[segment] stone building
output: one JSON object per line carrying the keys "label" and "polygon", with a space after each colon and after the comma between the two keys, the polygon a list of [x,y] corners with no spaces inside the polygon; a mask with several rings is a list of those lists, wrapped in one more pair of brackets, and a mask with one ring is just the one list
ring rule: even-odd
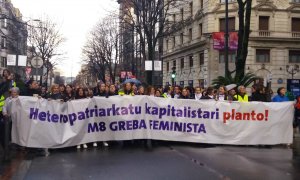
{"label": "stone building", "polygon": [[[196,86],[208,87],[215,78],[220,75],[224,76],[225,72],[224,52],[213,48],[213,42],[212,33],[224,31],[225,27],[225,7],[224,0],[193,0],[181,6],[183,8],[172,9],[173,13],[168,18],[172,24],[168,30],[170,34],[164,38],[163,69],[163,80],[164,84],[171,84],[171,78],[172,68],[176,67],[176,84],[183,86],[191,85]],[[300,73],[296,71],[300,63],[300,0],[253,0],[251,22],[251,31],[249,43],[246,72],[252,72],[264,79],[272,79],[272,87],[274,90],[281,86],[287,86],[287,79],[300,79]],[[233,32],[238,30],[238,5],[235,0],[229,0],[229,30]],[[230,70],[234,69],[234,65],[236,52],[231,50],[228,57]]]}
{"label": "stone building", "polygon": [[[18,8],[15,8],[11,2],[11,0],[0,0],[0,37],[1,41],[0,56],[0,69],[8,68],[7,67],[7,54],[22,55],[27,55],[27,28],[25,23],[22,19],[22,15]],[[12,67],[8,67],[10,69],[15,71],[18,70],[18,74],[22,75],[25,73],[20,69],[22,68],[16,69],[16,66]]]}

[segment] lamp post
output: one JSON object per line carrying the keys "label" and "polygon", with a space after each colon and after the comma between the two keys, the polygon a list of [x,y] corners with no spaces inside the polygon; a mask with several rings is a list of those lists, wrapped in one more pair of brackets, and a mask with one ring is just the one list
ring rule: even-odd
{"label": "lamp post", "polygon": [[300,66],[296,64],[292,66],[288,65],[286,65],[286,71],[290,74],[292,75],[292,79],[294,79],[294,75],[300,71],[299,67]]}
{"label": "lamp post", "polygon": [[229,67],[228,56],[229,52],[228,54],[229,49],[228,45],[229,39],[229,32],[228,17],[228,0],[225,0],[225,36],[224,34],[225,38],[225,77],[228,77],[229,75],[229,69],[228,71]]}

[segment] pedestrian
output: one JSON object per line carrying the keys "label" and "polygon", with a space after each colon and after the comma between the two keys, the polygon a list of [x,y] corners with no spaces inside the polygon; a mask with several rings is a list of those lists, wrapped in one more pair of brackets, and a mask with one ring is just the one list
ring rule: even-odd
{"label": "pedestrian", "polygon": [[162,94],[160,90],[158,89],[156,89],[155,92],[155,97],[162,97]]}
{"label": "pedestrian", "polygon": [[235,85],[234,87],[232,86],[226,86],[228,93],[228,99],[227,97],[228,101],[237,101],[237,99],[235,97],[236,93],[235,89]]}
{"label": "pedestrian", "polygon": [[40,89],[40,96],[45,99],[48,97],[48,91],[46,87],[44,86],[43,85]]}
{"label": "pedestrian", "polygon": [[194,98],[196,100],[200,100],[202,96],[202,89],[200,87],[196,87],[195,89],[195,93]]}
{"label": "pedestrian", "polygon": [[118,95],[116,87],[114,84],[111,84],[109,87],[108,97],[109,96],[113,96]]}
{"label": "pedestrian", "polygon": [[73,86],[69,84],[67,86],[66,84],[66,89],[64,99],[65,102],[70,101],[75,99],[75,95],[73,90]]}
{"label": "pedestrian", "polygon": [[188,89],[187,88],[183,88],[181,92],[181,94],[179,98],[180,99],[190,99],[190,97],[188,93]]}
{"label": "pedestrian", "polygon": [[145,95],[145,90],[144,86],[140,85],[138,88],[137,96],[138,95]]}
{"label": "pedestrian", "polygon": [[174,97],[173,92],[172,86],[166,86],[164,90],[163,97],[165,98],[169,98],[169,99]]}
{"label": "pedestrian", "polygon": [[94,93],[94,96],[98,96],[105,97],[107,96],[106,89],[106,85],[103,83],[99,83]]}
{"label": "pedestrian", "polygon": [[132,88],[132,84],[130,83],[126,83],[123,85],[123,89],[119,90],[118,94],[121,96],[126,95],[134,96],[135,95]]}
{"label": "pedestrian", "polygon": [[179,99],[181,95],[181,88],[179,86],[175,86],[174,89],[174,99]]}
{"label": "pedestrian", "polygon": [[[85,99],[86,97],[85,92],[84,94],[84,89],[82,88],[78,88],[77,90],[75,99],[78,99],[76,100],[81,99]],[[77,144],[77,149],[81,149],[81,146],[85,149],[88,148],[87,144],[82,144],[78,145]]]}
{"label": "pedestrian", "polygon": [[216,96],[216,100],[219,101],[223,101],[228,100],[228,95],[226,89],[226,87],[224,86],[220,86],[218,89]]}
{"label": "pedestrian", "polygon": [[300,96],[297,96],[296,98],[296,102],[294,107],[295,107],[294,123],[294,132],[296,132],[296,128],[298,127],[300,133]]}
{"label": "pedestrian", "polygon": [[37,83],[38,82],[32,79],[30,79],[26,84],[26,88],[22,95],[25,96],[33,96],[37,97],[41,95],[41,90],[40,92],[39,84]]}
{"label": "pedestrian", "polygon": [[238,87],[238,92],[234,97],[238,100],[236,101],[243,102],[249,102],[249,100],[248,95],[247,95],[245,86],[241,85]]}
{"label": "pedestrian", "polygon": [[59,85],[55,84],[51,86],[51,90],[50,93],[47,98],[49,100],[62,100],[60,101],[64,100],[64,96],[62,94],[60,90],[61,90]]}
{"label": "pedestrian", "polygon": [[59,84],[59,90],[62,96],[64,96],[65,95],[66,87],[64,84]]}
{"label": "pedestrian", "polygon": [[255,89],[254,94],[252,90],[251,102],[252,101],[267,102],[268,102],[266,93],[265,92],[265,87],[262,85],[257,85],[256,87],[255,85]]}
{"label": "pedestrian", "polygon": [[204,93],[201,98],[201,100],[206,99],[215,99],[214,88],[213,87],[209,87],[205,90],[207,91],[204,91]]}
{"label": "pedestrian", "polygon": [[153,86],[149,86],[147,89],[147,95],[150,96],[154,97],[155,95],[155,88]]}
{"label": "pedestrian", "polygon": [[286,89],[284,87],[280,87],[279,89],[278,87],[277,94],[272,100],[272,102],[284,102],[289,101],[289,98],[285,95],[286,93]]}

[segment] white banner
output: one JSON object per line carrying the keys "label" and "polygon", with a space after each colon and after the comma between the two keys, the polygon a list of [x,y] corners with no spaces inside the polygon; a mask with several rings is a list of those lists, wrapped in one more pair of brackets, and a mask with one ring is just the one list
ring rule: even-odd
{"label": "white banner", "polygon": [[261,144],[268,145],[292,143],[293,136],[292,120],[293,122],[293,107],[292,102],[278,103],[267,103],[253,102],[249,103],[229,102],[225,102],[210,100],[197,101],[195,100],[182,100],[158,98],[145,96],[125,97],[115,96],[107,98],[95,97],[90,99],[76,100],[65,103],[57,101],[50,101],[33,97],[20,97],[11,101],[11,113],[13,121],[12,138],[13,142],[22,146],[45,148],[58,148],[77,145],[90,142],[118,140],[149,139],[203,143],[245,145],[257,145]]}

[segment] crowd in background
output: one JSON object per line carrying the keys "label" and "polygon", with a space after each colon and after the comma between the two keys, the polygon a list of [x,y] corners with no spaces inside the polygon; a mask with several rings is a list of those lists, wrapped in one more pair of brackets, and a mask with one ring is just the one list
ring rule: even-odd
{"label": "crowd in background", "polygon": [[[0,102],[1,120],[2,122],[3,116],[8,116],[6,109],[5,102],[19,95],[26,96],[35,96],[51,100],[57,100],[66,102],[78,99],[89,98],[96,96],[100,96],[109,98],[111,96],[123,96],[128,95],[132,96],[141,95],[145,95],[160,98],[188,99],[193,100],[206,100],[210,99],[218,101],[231,101],[247,102],[251,101],[268,102],[276,102],[295,101],[295,116],[294,127],[299,126],[300,128],[300,97],[293,98],[289,93],[287,93],[284,87],[279,87],[276,95],[261,84],[256,84],[251,87],[251,95],[248,95],[245,87],[241,85],[239,86],[231,85],[225,86],[221,86],[217,88],[211,87],[203,88],[186,86],[188,87],[172,86],[158,87],[138,85],[130,83],[120,84],[110,84],[100,83],[95,87],[85,87],[78,85],[74,86],[70,84],[66,85],[62,84],[54,84],[48,89],[44,86],[40,86],[38,82],[32,79],[25,83],[21,81],[8,70],[4,70],[2,76],[2,81],[0,85],[0,92],[1,98]],[[77,148],[87,148],[86,144],[77,146]],[[95,142],[92,146],[98,146]],[[104,141],[105,146],[109,145]],[[1,128],[0,132],[3,132]]]}

